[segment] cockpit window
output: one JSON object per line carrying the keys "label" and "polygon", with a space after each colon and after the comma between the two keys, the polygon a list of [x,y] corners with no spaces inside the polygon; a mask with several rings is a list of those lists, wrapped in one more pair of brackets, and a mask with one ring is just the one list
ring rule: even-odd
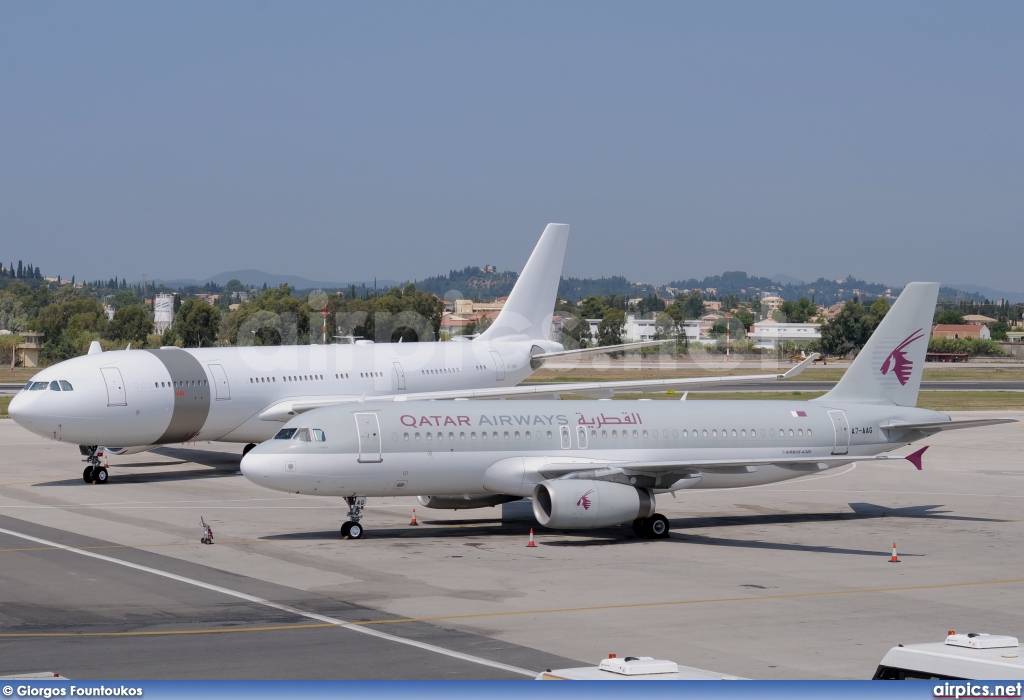
{"label": "cockpit window", "polygon": [[55,391],[61,391],[61,389],[59,381],[55,380],[51,382],[50,381],[49,389]]}
{"label": "cockpit window", "polygon": [[296,432],[297,429],[293,428],[283,428],[275,435],[275,439],[287,440],[292,438]]}
{"label": "cockpit window", "polygon": [[295,439],[301,441],[310,442],[310,436],[309,429],[305,428],[298,429]]}
{"label": "cockpit window", "polygon": [[60,380],[60,385],[63,391],[73,391],[73,388],[70,382],[64,380]]}
{"label": "cockpit window", "polygon": [[326,439],[324,431],[320,429],[312,429],[312,433],[313,441],[321,442],[325,442]]}
{"label": "cockpit window", "polygon": [[31,387],[33,383],[34,382],[30,381],[26,383],[26,384],[23,388],[24,391],[30,390]]}
{"label": "cockpit window", "polygon": [[49,385],[49,382],[42,381],[44,382],[34,382],[29,390],[33,391],[38,391],[47,389]]}

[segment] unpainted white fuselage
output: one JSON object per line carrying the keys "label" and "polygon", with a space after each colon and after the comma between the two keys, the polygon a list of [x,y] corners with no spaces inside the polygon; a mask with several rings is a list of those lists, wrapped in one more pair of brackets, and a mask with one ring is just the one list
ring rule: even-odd
{"label": "unpainted white fuselage", "polygon": [[464,342],[319,345],[114,351],[81,356],[40,371],[27,386],[46,382],[45,388],[21,390],[10,403],[10,413],[20,425],[43,437],[75,444],[115,447],[153,445],[209,440],[245,443],[263,441],[273,436],[283,424],[281,420],[264,420],[260,415],[280,402],[325,397],[368,397],[376,395],[513,386],[531,374],[530,356],[535,347],[547,352],[563,350],[561,345],[548,341],[485,342],[479,339]]}

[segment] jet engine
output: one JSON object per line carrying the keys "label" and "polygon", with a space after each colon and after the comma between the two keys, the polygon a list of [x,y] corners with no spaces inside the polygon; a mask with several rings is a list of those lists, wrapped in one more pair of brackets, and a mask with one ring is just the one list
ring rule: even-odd
{"label": "jet engine", "polygon": [[544,480],[535,487],[533,495],[533,510],[536,518],[542,526],[560,529],[584,529],[611,526],[649,517],[655,513],[655,497],[651,491],[615,482],[575,479]]}
{"label": "jet engine", "polygon": [[418,496],[418,501],[425,507],[436,509],[449,509],[453,510],[483,508],[514,501],[521,500],[521,497],[496,494],[468,494]]}
{"label": "jet engine", "polygon": [[139,453],[146,452],[159,447],[159,445],[148,445],[144,446],[118,447],[109,447],[103,446],[98,450],[114,456],[121,456]]}

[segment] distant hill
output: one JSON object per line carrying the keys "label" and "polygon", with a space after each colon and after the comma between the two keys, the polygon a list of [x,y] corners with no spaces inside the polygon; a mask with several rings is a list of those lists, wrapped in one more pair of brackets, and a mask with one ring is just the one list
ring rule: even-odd
{"label": "distant hill", "polygon": [[[297,290],[314,289],[338,289],[349,288],[353,283],[357,287],[374,288],[374,281],[364,282],[332,282],[312,280],[296,275],[275,274],[253,269],[247,269],[220,273],[209,278],[201,280],[190,279],[168,280],[153,280],[156,284],[174,288],[193,286],[201,286],[212,282],[217,285],[222,286],[234,279],[254,287],[261,287],[265,284],[269,287],[275,287],[286,284]],[[399,283],[392,280],[376,280],[377,289],[386,289]]]}
{"label": "distant hill", "polygon": [[[559,288],[561,297],[575,303],[589,296],[614,295],[633,298],[654,294],[666,297],[672,296],[673,290],[714,289],[715,296],[720,299],[732,293],[741,300],[772,294],[791,300],[806,297],[826,306],[849,299],[856,293],[863,299],[871,299],[888,294],[896,297],[903,287],[870,282],[850,276],[840,280],[820,278],[812,282],[806,282],[784,275],[765,277],[751,275],[741,271],[727,271],[719,275],[675,281],[663,286],[633,282],[622,276],[595,278],[562,277]],[[410,283],[383,279],[359,282],[338,282],[313,280],[301,276],[270,273],[259,270],[250,269],[224,272],[205,279],[153,280],[156,284],[171,288],[199,287],[211,283],[222,286],[234,278],[253,287],[289,285],[296,291],[319,289],[329,290],[349,289],[353,284],[359,291],[377,289],[382,291],[394,286],[403,286]],[[462,269],[412,282],[418,289],[433,293],[442,298],[454,291],[462,298],[489,300],[509,294],[518,278],[518,273],[468,266]],[[940,286],[939,300],[992,301],[1006,299],[1012,303],[1024,302],[1024,293],[1003,291],[977,285]]]}

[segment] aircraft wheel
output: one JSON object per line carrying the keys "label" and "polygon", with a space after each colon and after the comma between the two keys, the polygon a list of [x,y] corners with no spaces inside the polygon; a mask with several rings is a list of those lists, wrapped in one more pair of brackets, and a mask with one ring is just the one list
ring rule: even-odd
{"label": "aircraft wheel", "polygon": [[667,538],[669,535],[669,524],[668,520],[665,516],[656,513],[645,521],[646,534],[648,538]]}
{"label": "aircraft wheel", "polygon": [[91,484],[93,479],[93,470],[92,466],[87,466],[83,472],[83,479],[85,483]]}
{"label": "aircraft wheel", "polygon": [[108,473],[106,468],[101,466],[92,470],[92,482],[96,484],[104,484],[108,482]]}
{"label": "aircraft wheel", "polygon": [[363,527],[357,522],[349,521],[342,525],[340,532],[342,539],[361,539],[363,535]]}
{"label": "aircraft wheel", "polygon": [[243,457],[247,455],[256,445],[255,443],[249,443],[243,448],[242,455]]}

